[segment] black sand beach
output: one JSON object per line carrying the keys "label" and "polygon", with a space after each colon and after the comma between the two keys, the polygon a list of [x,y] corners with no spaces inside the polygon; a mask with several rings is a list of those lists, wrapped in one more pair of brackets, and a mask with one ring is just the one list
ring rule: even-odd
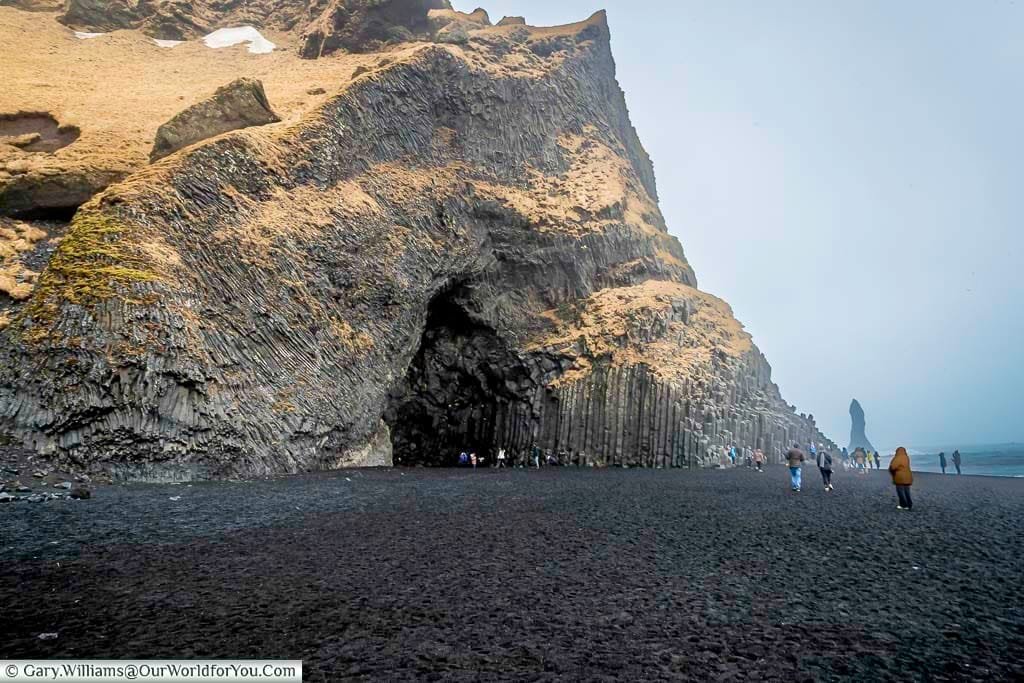
{"label": "black sand beach", "polygon": [[[622,470],[465,471],[437,470],[352,471],[263,482],[100,488],[93,500],[6,504],[0,511],[0,598],[4,606],[0,656],[7,658],[301,658],[309,681],[426,679],[431,680],[1020,680],[1024,671],[1024,484],[1019,480],[918,475],[913,513],[899,512],[886,473],[836,474],[836,492],[825,494],[812,467],[805,470],[805,492],[791,494],[783,467],[759,475],[747,470],[693,472]],[[39,640],[43,632],[59,633],[56,640]]]}

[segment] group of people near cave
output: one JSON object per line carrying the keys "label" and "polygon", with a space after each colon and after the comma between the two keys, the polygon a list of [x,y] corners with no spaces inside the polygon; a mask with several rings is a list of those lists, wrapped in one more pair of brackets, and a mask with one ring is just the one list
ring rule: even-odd
{"label": "group of people near cave", "polygon": [[[535,442],[529,451],[523,451],[517,456],[513,455],[511,463],[506,449],[502,446],[496,451],[494,467],[498,468],[513,467],[529,467],[538,468],[542,466],[585,466],[589,464],[586,454],[582,451],[573,456],[564,450],[557,453],[549,449],[545,453]],[[478,457],[476,453],[471,451],[464,451],[459,454],[458,461],[459,466],[476,468],[485,464],[485,457]]]}
{"label": "group of people near cave", "polygon": [[[797,443],[784,455],[784,461],[789,468],[792,491],[799,493],[802,489],[802,469],[805,463],[814,462],[819,470],[826,493],[833,490],[832,477],[834,469],[838,464],[830,451],[821,444],[810,443],[805,450]],[[503,446],[497,450],[494,467],[503,469],[507,466],[517,467],[565,466],[569,465],[584,466],[589,464],[585,453],[579,451],[574,458],[564,450],[556,454],[551,450],[543,451],[535,442],[528,451],[523,451],[509,463],[508,453]],[[913,506],[911,491],[913,479],[909,455],[904,447],[899,447],[891,458],[887,469],[896,488],[898,500],[897,509],[909,511]],[[767,458],[760,448],[738,448],[734,445],[723,447],[722,467],[737,466],[741,460],[747,467],[763,473]],[[870,449],[858,447],[850,454],[846,448],[842,449],[841,466],[847,470],[853,469],[862,474],[881,469],[881,454]],[[479,456],[473,451],[462,451],[457,459],[460,466],[476,468],[485,464],[485,458]],[[952,454],[952,461],[958,475],[961,474],[962,457],[958,450]],[[946,474],[947,460],[944,451],[939,456],[942,473]]]}

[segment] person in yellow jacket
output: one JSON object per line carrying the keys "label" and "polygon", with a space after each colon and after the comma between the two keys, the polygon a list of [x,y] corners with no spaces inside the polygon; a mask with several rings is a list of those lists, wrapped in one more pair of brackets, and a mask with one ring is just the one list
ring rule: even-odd
{"label": "person in yellow jacket", "polygon": [[911,488],[913,479],[909,455],[904,447],[899,447],[889,465],[889,471],[896,488],[899,502],[897,510],[912,510]]}

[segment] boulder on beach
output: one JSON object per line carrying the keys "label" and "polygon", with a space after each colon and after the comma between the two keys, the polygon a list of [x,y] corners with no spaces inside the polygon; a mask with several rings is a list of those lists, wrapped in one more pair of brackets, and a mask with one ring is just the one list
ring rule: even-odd
{"label": "boulder on beach", "polygon": [[91,492],[89,488],[83,485],[79,485],[71,488],[69,496],[73,499],[78,499],[82,500],[91,498]]}

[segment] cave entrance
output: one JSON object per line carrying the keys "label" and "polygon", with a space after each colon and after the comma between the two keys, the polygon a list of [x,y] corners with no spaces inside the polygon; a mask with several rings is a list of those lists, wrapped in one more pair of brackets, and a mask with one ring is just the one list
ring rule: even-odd
{"label": "cave entrance", "polygon": [[456,285],[438,294],[430,303],[420,346],[403,379],[392,389],[384,417],[391,431],[395,465],[403,466],[440,466],[456,464],[460,451],[474,451],[492,465],[498,446],[506,441],[507,416],[521,405],[530,383],[529,374],[496,331],[470,312],[466,285]]}

